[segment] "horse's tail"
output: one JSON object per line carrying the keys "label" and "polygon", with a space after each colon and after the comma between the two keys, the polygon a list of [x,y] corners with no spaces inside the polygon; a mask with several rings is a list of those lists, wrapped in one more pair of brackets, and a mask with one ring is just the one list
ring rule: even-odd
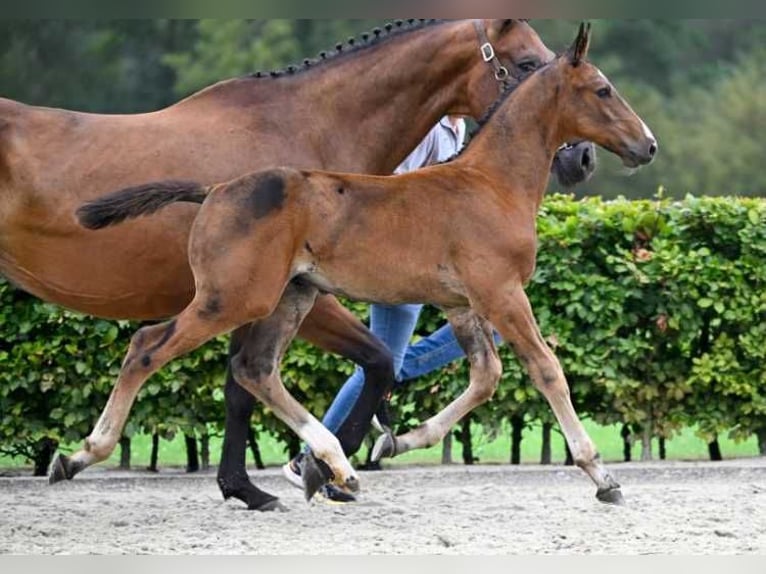
{"label": "horse's tail", "polygon": [[165,206],[177,202],[184,202],[203,203],[208,194],[210,189],[194,182],[174,181],[164,181],[151,183],[123,189],[85,203],[77,209],[76,214],[78,220],[81,225],[89,229],[99,229],[119,223],[127,219],[135,218],[139,216],[152,214]]}

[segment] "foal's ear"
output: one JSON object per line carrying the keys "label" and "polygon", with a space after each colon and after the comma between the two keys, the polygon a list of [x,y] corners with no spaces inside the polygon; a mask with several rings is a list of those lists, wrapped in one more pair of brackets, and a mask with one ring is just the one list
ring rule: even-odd
{"label": "foal's ear", "polygon": [[586,58],[589,46],[591,25],[589,22],[584,22],[580,24],[578,35],[573,44],[567,53],[569,59],[571,64],[576,67]]}

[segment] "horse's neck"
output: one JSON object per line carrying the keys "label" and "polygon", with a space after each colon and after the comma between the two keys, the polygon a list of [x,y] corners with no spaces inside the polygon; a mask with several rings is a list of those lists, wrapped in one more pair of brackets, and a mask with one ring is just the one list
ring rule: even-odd
{"label": "horse's neck", "polygon": [[531,78],[524,83],[499,107],[477,135],[460,160],[481,172],[495,182],[494,188],[505,194],[512,194],[514,203],[525,200],[536,214],[542,201],[550,174],[551,165],[557,146],[559,114],[556,105],[556,77],[547,73],[545,77]]}
{"label": "horse's neck", "polygon": [[321,167],[333,170],[385,174],[390,173],[423,138],[442,115],[453,110],[461,95],[461,75],[466,74],[473,59],[459,56],[468,53],[478,59],[478,45],[472,25],[465,22],[448,22],[428,26],[394,36],[375,45],[333,58],[310,69],[277,78],[240,79],[221,83],[190,98],[186,105],[200,105],[212,99],[233,102],[243,111],[243,121],[260,122],[264,116],[263,107],[268,108],[268,121],[279,121],[281,131],[301,138],[304,145],[311,145],[320,159]]}

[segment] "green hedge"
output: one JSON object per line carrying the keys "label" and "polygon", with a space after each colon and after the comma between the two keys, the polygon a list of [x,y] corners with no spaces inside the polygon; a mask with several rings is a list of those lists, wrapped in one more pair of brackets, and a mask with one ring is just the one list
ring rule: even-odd
{"label": "green hedge", "polygon": [[[604,423],[621,422],[650,426],[654,435],[669,437],[680,427],[694,424],[706,439],[731,429],[737,438],[766,432],[766,202],[756,199],[687,197],[683,202],[574,200],[567,196],[547,197],[538,220],[539,244],[537,272],[527,289],[544,335],[560,359],[572,387],[573,400],[580,414]],[[95,320],[39,301],[0,282],[0,451],[31,456],[45,437],[56,442],[78,441],[86,436],[104,404],[136,323]],[[222,427],[225,339],[220,339],[167,366],[147,383],[134,408],[126,433],[191,431]],[[286,358],[282,374],[297,398],[320,417],[354,365],[297,341]],[[493,400],[476,410],[473,415],[490,434],[512,417],[528,422],[552,422],[550,410],[528,381],[507,347],[503,347],[504,377]],[[443,407],[465,387],[468,375],[464,360],[447,369],[408,383],[395,393],[393,404],[401,427],[411,426]],[[290,431],[269,413],[258,408],[253,421],[257,428],[294,442]],[[444,321],[436,309],[427,308],[418,333],[427,333]],[[365,319],[366,305],[348,304]]]}

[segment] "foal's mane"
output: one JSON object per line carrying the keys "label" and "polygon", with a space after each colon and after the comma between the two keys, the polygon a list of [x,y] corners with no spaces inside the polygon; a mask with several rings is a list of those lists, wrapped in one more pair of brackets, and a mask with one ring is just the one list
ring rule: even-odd
{"label": "foal's mane", "polygon": [[297,74],[316,67],[330,61],[335,61],[338,57],[356,54],[362,51],[378,45],[392,38],[399,37],[427,27],[447,22],[446,20],[428,19],[409,19],[405,20],[397,20],[385,24],[382,28],[377,27],[369,32],[362,33],[357,37],[351,37],[345,42],[338,42],[333,49],[320,52],[317,58],[305,58],[300,65],[290,65],[283,69],[264,72],[259,71],[240,77],[249,78],[276,78],[284,76]]}
{"label": "foal's mane", "polygon": [[[520,80],[506,85],[503,91],[476,123],[476,127],[467,134],[468,142],[465,146],[454,155],[440,163],[447,163],[457,158],[461,155],[468,149],[475,138],[490,121],[492,118],[505,102],[518,87],[528,79],[549,68],[550,62],[549,62]],[[558,54],[551,62],[555,61],[559,56]]]}

